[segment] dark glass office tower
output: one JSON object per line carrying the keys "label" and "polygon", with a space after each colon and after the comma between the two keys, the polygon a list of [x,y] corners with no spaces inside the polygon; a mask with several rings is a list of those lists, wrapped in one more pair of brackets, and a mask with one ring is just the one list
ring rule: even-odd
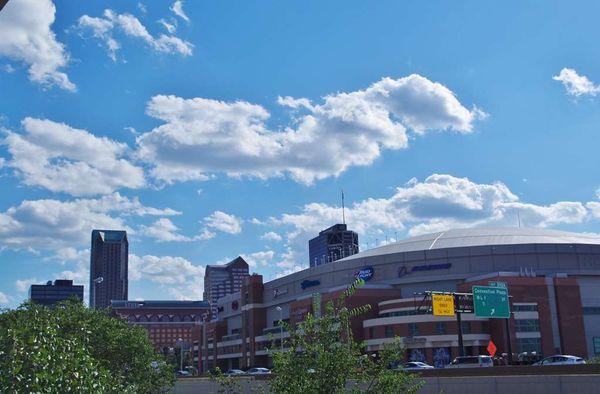
{"label": "dark glass office tower", "polygon": [[53,305],[61,301],[65,301],[74,297],[80,301],[83,301],[83,285],[73,285],[73,280],[63,280],[48,281],[46,285],[38,285],[34,284],[30,286],[29,295],[30,300],[38,304],[45,305]]}
{"label": "dark glass office tower", "polygon": [[93,230],[91,238],[90,273],[90,306],[97,308],[105,308],[110,306],[111,300],[127,300],[128,296],[128,243],[126,231],[100,230]]}
{"label": "dark glass office tower", "polygon": [[320,232],[318,236],[309,241],[309,263],[311,267],[338,260],[342,258],[350,256],[359,252],[358,235],[355,231],[347,230],[347,224],[337,224]]}

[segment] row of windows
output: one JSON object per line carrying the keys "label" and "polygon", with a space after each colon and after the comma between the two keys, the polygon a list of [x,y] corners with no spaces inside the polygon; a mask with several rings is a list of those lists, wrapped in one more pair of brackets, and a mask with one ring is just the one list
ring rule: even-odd
{"label": "row of windows", "polygon": [[600,337],[593,337],[593,342],[594,354],[596,355],[600,355]]}
{"label": "row of windows", "polygon": [[517,305],[513,305],[513,312],[537,312],[538,310],[538,306],[537,304],[523,305],[515,304]]}
{"label": "row of windows", "polygon": [[517,348],[517,353],[529,352],[527,353],[535,352],[538,354],[542,354],[541,343],[541,338],[516,338]]}
{"label": "row of windows", "polygon": [[600,315],[600,306],[595,306],[591,307],[583,307],[583,314],[586,315]]}
{"label": "row of windows", "polygon": [[[421,335],[421,331],[418,323],[408,323],[408,336],[412,337]],[[448,327],[446,322],[438,322],[435,326],[435,334],[440,335],[444,335],[449,333]],[[390,338],[395,336],[393,327],[392,325],[388,325],[384,327],[384,334],[386,338]],[[471,334],[471,324],[467,321],[462,321],[462,328],[463,334]],[[369,337],[374,339],[375,333],[375,328],[370,326],[369,331]]]}
{"label": "row of windows", "polygon": [[539,321],[538,319],[518,319],[516,320],[515,321],[515,331],[518,332],[540,332]]}
{"label": "row of windows", "polygon": [[405,310],[390,312],[380,314],[379,317],[383,318],[388,317],[410,316],[417,315],[423,315],[428,314],[428,310],[424,310],[408,309],[410,310]]}

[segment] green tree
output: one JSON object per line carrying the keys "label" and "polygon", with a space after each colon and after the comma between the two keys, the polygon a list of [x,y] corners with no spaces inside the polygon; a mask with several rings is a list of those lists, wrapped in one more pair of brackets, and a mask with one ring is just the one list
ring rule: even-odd
{"label": "green tree", "polygon": [[145,330],[140,327],[130,325],[118,318],[110,316],[108,311],[88,309],[81,302],[69,301],[52,308],[26,303],[14,310],[3,311],[0,315],[0,392],[12,393],[31,392],[125,392],[146,393],[168,391],[175,381],[173,371],[154,350]]}
{"label": "green tree", "polygon": [[[319,318],[309,313],[305,320],[294,327],[283,323],[290,335],[286,342],[287,351],[281,352],[273,352],[275,377],[270,382],[271,390],[277,393],[293,394],[300,393],[333,393],[352,392],[385,393],[416,392],[422,385],[421,381],[412,375],[389,368],[393,363],[402,359],[403,349],[399,340],[385,346],[376,356],[364,354],[365,346],[354,339],[351,327],[351,319],[365,313],[370,309],[370,305],[353,308],[347,308],[346,302],[364,282],[357,280],[336,299],[329,301],[325,306],[323,315]],[[273,349],[277,349],[274,343]]]}

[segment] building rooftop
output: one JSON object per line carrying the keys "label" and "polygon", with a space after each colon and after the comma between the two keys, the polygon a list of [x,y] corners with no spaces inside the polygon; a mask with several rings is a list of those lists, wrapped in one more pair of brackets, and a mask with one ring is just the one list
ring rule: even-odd
{"label": "building rooftop", "polygon": [[105,242],[119,242],[127,238],[126,231],[122,230],[92,230],[92,237],[99,237]]}
{"label": "building rooftop", "polygon": [[498,245],[529,244],[589,244],[600,245],[600,236],[590,234],[566,232],[553,230],[526,228],[471,228],[467,229],[456,229],[408,238],[382,246],[364,251],[338,261],[346,261],[354,259],[373,256],[425,250],[464,247]]}
{"label": "building rooftop", "polygon": [[126,300],[111,300],[111,308],[129,309],[146,308],[164,308],[175,309],[180,308],[184,309],[195,308],[210,308],[210,305],[208,301],[190,301],[168,300],[144,300],[140,301]]}

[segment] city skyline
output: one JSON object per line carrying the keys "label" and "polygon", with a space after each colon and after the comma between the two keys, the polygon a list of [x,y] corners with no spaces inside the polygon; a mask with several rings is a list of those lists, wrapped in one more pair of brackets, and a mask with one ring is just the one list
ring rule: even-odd
{"label": "city skyline", "polygon": [[308,266],[308,241],[322,230],[343,221],[340,194],[344,189],[346,224],[359,235],[360,250],[415,235],[467,227],[536,227],[600,234],[600,180],[593,174],[599,163],[595,142],[599,122],[600,59],[595,42],[599,28],[593,18],[600,6],[592,1],[552,2],[545,8],[519,2],[483,5],[478,2],[382,2],[372,6],[360,2],[242,3],[233,8],[219,3],[155,2],[11,0],[0,13],[0,226],[0,308],[17,306],[26,299],[30,284],[65,278],[86,286],[84,300],[89,300],[90,232],[94,229],[126,230],[130,241],[128,299],[201,299],[206,265],[223,264],[240,255],[266,282]]}

